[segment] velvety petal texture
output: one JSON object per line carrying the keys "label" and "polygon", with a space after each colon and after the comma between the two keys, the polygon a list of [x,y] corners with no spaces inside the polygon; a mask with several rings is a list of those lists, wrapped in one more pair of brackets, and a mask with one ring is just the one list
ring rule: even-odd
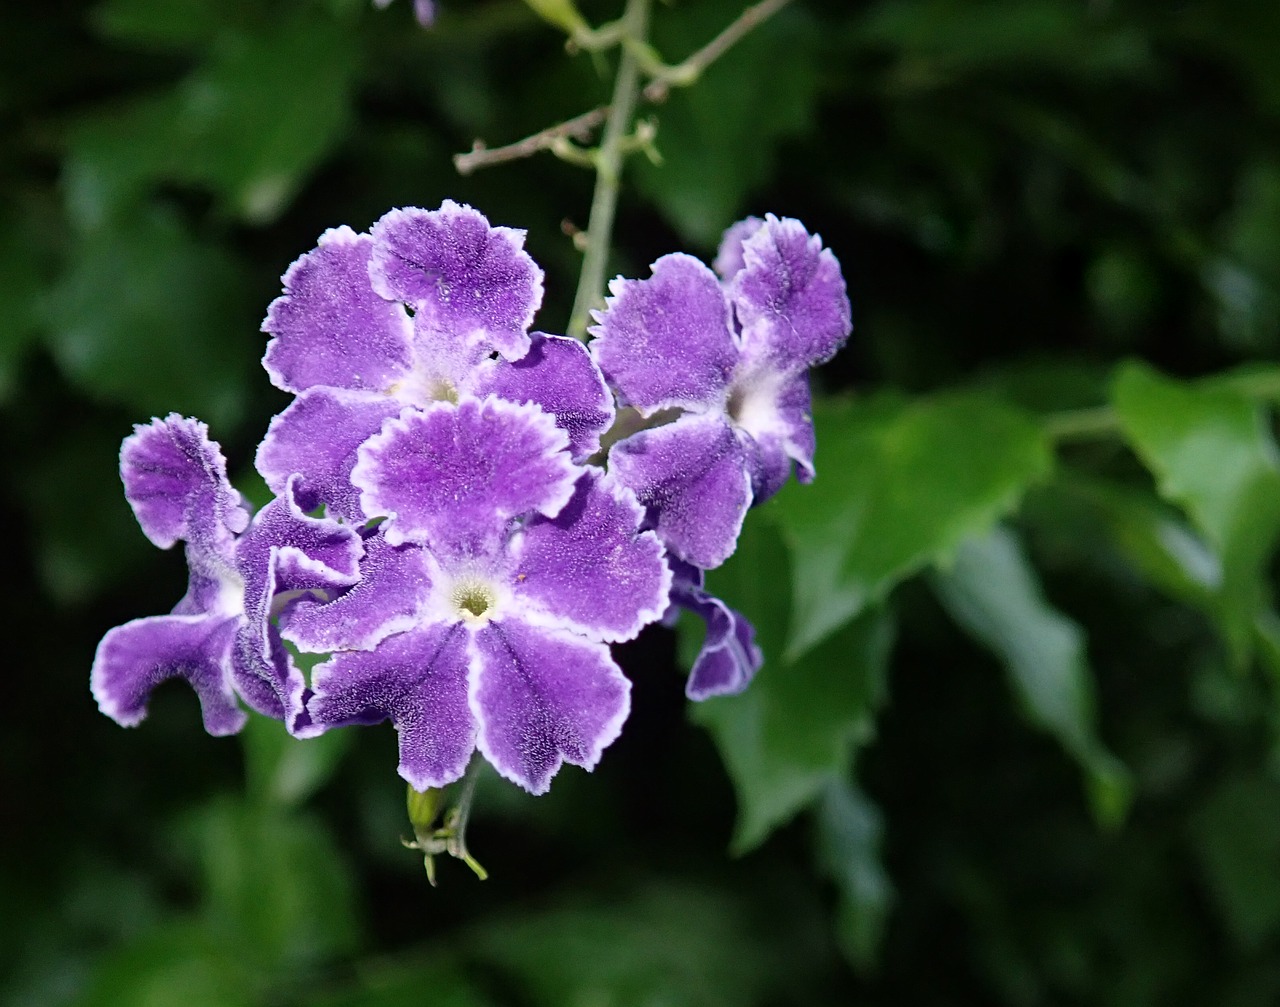
{"label": "velvety petal texture", "polygon": [[239,707],[227,672],[230,652],[239,619],[197,615],[169,615],[138,619],[110,630],[99,644],[91,672],[91,691],[102,712],[124,726],[135,726],[144,719],[151,690],[173,677],[183,679],[194,689],[199,699],[204,727],[211,735],[235,734],[243,725],[247,716]]}
{"label": "velvety petal texture", "polygon": [[630,684],[613,661],[607,646],[567,633],[508,619],[480,630],[475,637],[476,669],[471,678],[470,705],[479,725],[478,747],[500,774],[535,794],[544,793],[563,761],[592,770],[606,746],[616,739],[629,712]]}
{"label": "velvety petal texture", "polygon": [[393,546],[406,541],[429,542],[438,547],[471,546],[476,538],[501,533],[511,518],[531,511],[553,516],[569,499],[578,473],[566,451],[568,437],[541,408],[492,398],[463,400],[457,406],[441,403],[426,409],[408,409],[361,446],[351,480],[361,490],[364,512],[387,517],[383,532]]}
{"label": "velvety petal texture", "polygon": [[330,600],[327,592],[305,592],[295,598],[281,615],[282,636],[305,652],[326,653],[343,650],[370,650],[388,636],[414,628],[430,597],[436,575],[429,553],[410,545],[391,546],[381,533],[375,533],[365,542],[358,583]]}
{"label": "velvety petal texture", "polygon": [[619,481],[635,493],[664,544],[677,556],[706,570],[720,565],[733,553],[751,498],[751,482],[745,450],[731,427],[717,416],[686,415],[673,423],[640,432],[616,444],[609,453],[609,468]]}
{"label": "velvety petal texture", "polygon": [[644,513],[633,494],[610,477],[596,472],[580,476],[572,499],[555,517],[530,520],[517,544],[515,589],[520,599],[538,613],[527,617],[572,628],[590,638],[608,641],[628,640],[663,613],[670,580],[662,545],[652,532],[638,532]]}
{"label": "velvety petal texture", "polygon": [[763,654],[754,639],[754,629],[745,617],[704,590],[702,571],[675,560],[673,564],[676,573],[671,593],[672,603],[700,617],[706,625],[706,634],[686,684],[686,694],[691,700],[700,701],[713,696],[735,694],[744,690],[763,663]]}
{"label": "velvety petal texture", "polygon": [[273,418],[255,458],[256,467],[274,493],[281,493],[291,477],[298,474],[297,497],[308,512],[323,504],[330,514],[357,524],[367,519],[360,502],[360,491],[350,482],[358,447],[380,430],[384,421],[399,414],[403,406],[397,399],[313,387],[299,396],[290,406]]}
{"label": "velvety petal texture", "polygon": [[557,425],[568,434],[570,452],[575,461],[583,461],[600,449],[600,436],[613,424],[615,413],[613,398],[598,367],[583,344],[571,338],[533,333],[530,351],[515,363],[501,358],[485,361],[477,370],[475,379],[468,390],[480,397],[491,394],[515,403],[534,403],[553,416]]}
{"label": "velvety petal texture", "polygon": [[771,216],[742,245],[743,268],[733,275],[729,290],[742,331],[742,342],[748,357],[769,359],[778,370],[796,372],[828,360],[841,347],[852,329],[851,311],[841,270],[833,254],[822,246],[819,236],[809,234],[799,221]]}
{"label": "velvety petal texture", "polygon": [[458,333],[489,344],[507,359],[520,359],[530,348],[528,331],[543,294],[543,273],[523,249],[524,231],[490,225],[484,216],[470,207],[446,200],[437,211],[409,208],[391,210],[372,229],[373,257],[371,272],[375,290],[384,297],[412,305],[419,339],[435,331]]}
{"label": "velvety petal texture", "polygon": [[619,393],[620,401],[647,415],[668,408],[709,409],[721,404],[730,375],[740,355],[729,327],[729,310],[716,275],[696,258],[678,253],[662,257],[653,264],[651,277],[645,281],[612,280],[605,310],[598,313],[591,350],[606,377]]}
{"label": "velvety petal texture", "polygon": [[382,392],[409,369],[412,321],[400,304],[378,296],[370,284],[369,265],[374,241],[343,226],[323,233],[316,249],[295,260],[283,276],[284,293],[270,305],[262,330],[272,335],[263,363],[273,383],[286,391],[301,392],[315,385]]}
{"label": "velvety petal texture", "polygon": [[851,331],[851,312],[839,266],[833,255],[797,221],[772,216],[742,220],[725,233],[712,271],[688,255],[668,255],[655,262],[648,280],[613,280],[605,309],[597,314],[591,351],[621,402],[640,413],[639,429],[618,441],[610,450],[609,467],[647,508],[648,520],[674,555],[701,568],[713,568],[732,553],[746,508],[774,496],[795,469],[802,483],[813,479],[814,440],[807,371],[836,353]]}
{"label": "velvety petal texture", "polygon": [[179,539],[198,543],[202,549],[217,551],[225,549],[233,536],[247,526],[249,515],[238,494],[228,483],[225,460],[218,445],[210,441],[205,423],[173,413],[163,420],[156,419],[148,426],[139,425],[122,444],[120,470],[126,496],[145,535],[160,548],[171,548]]}
{"label": "velvety petal texture", "polygon": [[308,707],[315,729],[350,724],[371,724],[390,719],[399,734],[400,774],[417,790],[444,786],[461,778],[475,748],[476,724],[468,702],[469,656],[470,635],[462,626],[434,624],[391,636],[373,651],[341,653],[315,669],[314,694]]}

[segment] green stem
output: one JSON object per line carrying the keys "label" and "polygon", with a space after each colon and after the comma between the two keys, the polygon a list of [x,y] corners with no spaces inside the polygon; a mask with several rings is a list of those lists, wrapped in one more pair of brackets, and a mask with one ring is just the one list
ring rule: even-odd
{"label": "green stem", "polygon": [[[568,331],[574,338],[585,339],[591,309],[603,303],[606,271],[619,192],[620,179],[625,152],[625,140],[630,129],[639,91],[640,75],[638,62],[630,46],[620,51],[618,70],[601,145],[596,155],[597,178],[588,224],[586,249]],[[650,0],[629,0],[622,20],[627,38],[643,43],[647,37]]]}
{"label": "green stem", "polygon": [[[1118,435],[1121,430],[1120,418],[1114,409],[1108,405],[1053,413],[1045,416],[1043,422],[1046,435],[1057,444],[1102,439]],[[1263,367],[1243,370],[1220,376],[1203,379],[1199,384],[1203,387],[1225,391],[1262,402],[1280,403],[1280,367]]]}

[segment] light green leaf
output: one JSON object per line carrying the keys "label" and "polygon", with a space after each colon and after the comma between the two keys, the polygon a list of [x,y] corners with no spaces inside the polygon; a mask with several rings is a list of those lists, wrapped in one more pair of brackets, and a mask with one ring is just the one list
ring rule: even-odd
{"label": "light green leaf", "polygon": [[1221,562],[1221,580],[1218,590],[1228,645],[1237,663],[1244,663],[1250,651],[1254,621],[1268,600],[1264,570],[1280,527],[1280,459],[1263,407],[1226,383],[1186,383],[1167,378],[1138,362],[1120,367],[1113,386],[1113,400],[1126,438],[1155,477],[1160,494],[1183,508],[1206,538]]}
{"label": "light green leaf", "polygon": [[853,783],[838,778],[830,782],[823,794],[816,817],[817,852],[820,866],[835,883],[840,893],[838,909],[838,937],[845,955],[856,968],[867,972],[874,968],[888,913],[894,900],[894,889],[881,860],[884,832],[883,817],[878,807]]}
{"label": "light green leaf", "polygon": [[1117,825],[1128,809],[1132,787],[1127,770],[1107,751],[1097,736],[1094,684],[1087,662],[1085,635],[1078,625],[1049,605],[1018,538],[1008,528],[997,528],[985,537],[967,540],[958,550],[954,564],[931,575],[936,594],[955,621],[1000,658],[1026,714],[1033,723],[1055,736],[1086,772],[1095,815],[1102,824]]}
{"label": "light green leaf", "polygon": [[815,402],[818,479],[810,486],[790,485],[773,505],[793,558],[794,610],[787,653],[794,660],[911,574],[948,558],[964,539],[984,533],[999,518],[1017,506],[1026,487],[1049,472],[1052,457],[1042,431],[1028,415],[990,398],[954,395],[904,401],[884,398],[863,402]]}
{"label": "light green leaf", "polygon": [[176,1004],[197,1004],[201,1007],[244,1007],[253,998],[253,977],[201,924],[183,920],[149,930],[138,938],[114,949],[100,964],[88,984],[88,988],[75,1002],[82,1007],[172,1007]]}
{"label": "light green leaf", "polygon": [[882,696],[885,669],[893,634],[892,620],[882,611],[868,612],[801,658],[789,661],[782,653],[787,611],[786,556],[776,532],[765,521],[749,521],[734,557],[709,577],[709,590],[752,619],[766,661],[747,690],[739,695],[706,700],[690,707],[691,717],[711,732],[734,786],[739,806],[733,841],[734,852],[746,853],[815,799],[833,777],[845,773],[856,745],[871,736],[874,716]]}

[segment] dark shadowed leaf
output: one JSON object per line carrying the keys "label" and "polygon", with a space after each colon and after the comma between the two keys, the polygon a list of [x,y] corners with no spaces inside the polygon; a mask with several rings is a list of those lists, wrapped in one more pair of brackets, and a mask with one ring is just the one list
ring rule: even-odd
{"label": "dark shadowed leaf", "polygon": [[1103,746],[1097,735],[1094,681],[1087,660],[1085,635],[1079,625],[1051,606],[1045,599],[1036,574],[1017,536],[1007,528],[997,528],[984,537],[970,539],[959,547],[954,563],[932,574],[933,588],[953,619],[1001,659],[1025,713],[1033,723],[1055,736],[1086,772],[1094,814],[1101,823],[1115,827],[1125,815],[1132,794],[1128,771]]}

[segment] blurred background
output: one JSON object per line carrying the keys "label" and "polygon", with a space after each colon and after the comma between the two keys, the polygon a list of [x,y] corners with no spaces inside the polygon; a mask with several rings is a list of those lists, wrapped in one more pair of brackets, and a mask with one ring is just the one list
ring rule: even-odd
{"label": "blurred background", "polygon": [[[1135,357],[1183,379],[1274,361],[1280,349],[1280,4],[1256,0],[797,0],[651,115],[663,164],[629,161],[610,272],[639,277],[659,254],[681,249],[710,258],[723,228],[746,213],[797,216],[842,260],[857,327],[847,350],[819,373],[819,482],[754,512],[738,556],[710,582],[756,621],[770,662],[748,694],[688,710],[681,671],[699,637],[654,627],[618,652],[635,685],[632,721],[592,776],[569,767],[542,799],[482,778],[468,840],[489,881],[448,860],[433,890],[412,850],[390,726],[296,743],[259,718],[237,740],[205,737],[189,689],[164,686],[139,729],[124,731],[95,710],[87,680],[96,642],[111,625],[170,609],[186,585],[182,556],[153,549],[138,530],[118,484],[117,447],[133,424],[174,410],[207,420],[244,492],[261,497],[251,458],[269,418],[288,401],[260,371],[261,319],[285,268],[329,226],[366,228],[390,206],[469,201],[496,223],[521,227],[548,280],[539,328],[565,329],[594,178],[546,155],[459,178],[451,154],[510,142],[608,100],[613,56],[566,55],[563,37],[517,0],[440,0],[435,28],[421,29],[407,0],[379,12],[363,0],[55,0],[0,9],[0,505],[14,538],[4,609],[7,689],[0,740],[0,1004],[15,1005],[666,1007],[673,1005],[1270,1005],[1280,1002],[1280,785],[1271,555],[1280,482],[1268,413],[1210,408],[1185,388],[1131,364],[1116,399],[1117,362]],[[1181,422],[1227,431],[1252,474],[1221,536],[1158,445]],[[653,42],[670,62],[683,59],[739,14],[740,0],[680,0],[654,5]],[[808,576],[814,536],[867,519],[856,564],[892,551],[857,596]],[[1203,494],[1219,492],[1213,450],[1193,462]],[[619,16],[620,0],[582,2],[593,24]],[[1114,435],[1113,398],[1142,451]],[[1038,432],[1056,433],[1053,465]]]}

